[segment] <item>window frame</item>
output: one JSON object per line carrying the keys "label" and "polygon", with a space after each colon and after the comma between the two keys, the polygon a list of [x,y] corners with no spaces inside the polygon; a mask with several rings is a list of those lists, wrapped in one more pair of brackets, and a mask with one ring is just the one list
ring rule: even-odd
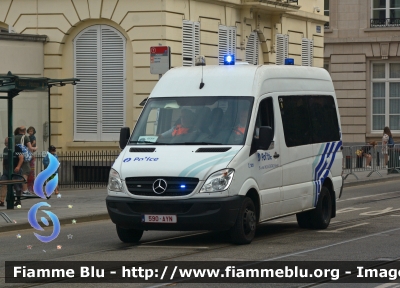
{"label": "window frame", "polygon": [[[400,12],[400,6],[391,8],[390,5],[390,0],[384,0],[386,1],[385,8],[374,8],[374,0],[371,0],[370,5],[371,12],[370,13],[370,17],[371,21],[370,22],[370,26],[371,28],[380,27],[399,27],[400,23],[395,24],[397,23],[392,24],[390,19],[400,19],[400,17],[398,18],[394,18],[390,17],[390,14],[391,10],[399,10]],[[385,18],[375,18],[374,15],[374,11],[375,11],[378,10],[385,11]],[[373,24],[372,20],[383,20],[384,24],[378,23],[380,24]]]}
{"label": "window frame", "polygon": [[[110,106],[105,104],[110,98],[110,90],[103,89],[103,82],[110,81],[110,75],[109,68],[113,65],[109,64],[107,68],[103,67],[102,63],[103,56],[111,56],[107,50],[102,44],[102,37],[106,34],[105,30],[111,31],[121,39],[122,45],[116,48],[123,50],[121,55],[123,64],[121,70],[123,75],[118,78],[122,78],[122,103],[118,103],[122,106],[121,117],[124,127],[126,124],[126,79],[127,75],[126,50],[127,40],[123,33],[113,26],[105,24],[94,24],[83,29],[77,34],[73,40],[73,53],[74,77],[81,78],[80,86],[74,85],[73,104],[73,141],[103,142],[118,141],[119,137],[119,130],[116,126],[112,133],[108,133],[104,131],[112,121],[109,121],[107,113],[111,111],[102,108]],[[78,95],[79,91],[85,83],[81,76],[77,77],[78,69],[82,69],[85,65],[78,67],[78,61],[77,44],[81,37],[87,32],[94,29],[97,29],[96,48],[97,57],[96,60],[97,73],[96,71],[96,85],[90,88],[96,87],[96,91],[97,95],[96,100],[96,119],[97,123],[95,132],[89,130],[83,131],[79,131],[78,127],[80,119],[79,119],[77,106],[82,99],[78,100],[78,97],[84,97],[84,95]],[[83,51],[79,51],[81,54]]]}
{"label": "window frame", "polygon": [[[326,16],[330,17],[330,0],[324,0],[324,16]],[[330,22],[326,22],[324,25],[324,29],[329,29],[330,27]],[[328,3],[327,8],[325,5],[325,1],[329,2]]]}
{"label": "window frame", "polygon": [[[371,90],[370,95],[371,102],[370,115],[371,115],[370,120],[371,133],[382,133],[384,127],[389,126],[390,128],[390,115],[400,115],[400,114],[390,114],[390,83],[400,83],[400,78],[390,78],[390,64],[400,64],[400,61],[371,61],[370,66],[371,75],[370,78],[371,82],[370,87]],[[374,130],[373,121],[373,115],[382,115],[380,114],[373,114],[373,107],[374,109],[373,102],[374,99],[373,94],[373,83],[385,83],[385,98],[384,96],[385,104],[385,121],[384,126],[382,129]],[[385,78],[373,78],[373,72],[374,72],[373,68],[374,64],[385,64]],[[391,128],[392,132],[396,132],[397,134],[400,130],[395,130]]]}

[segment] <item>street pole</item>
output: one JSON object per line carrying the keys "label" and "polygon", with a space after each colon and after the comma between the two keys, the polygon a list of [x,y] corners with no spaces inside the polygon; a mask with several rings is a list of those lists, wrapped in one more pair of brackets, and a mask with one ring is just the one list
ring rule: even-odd
{"label": "street pole", "polygon": [[[14,142],[13,131],[13,99],[14,93],[12,92],[8,92],[8,97],[7,101],[8,107],[7,106],[8,112],[8,149],[7,153],[8,165],[8,177],[10,181],[12,179],[13,169],[13,159]],[[13,185],[7,185],[7,209],[14,209],[14,200]]]}
{"label": "street pole", "polygon": [[[50,119],[51,115],[50,117],[51,112],[50,103],[50,91],[51,85],[48,85],[48,126],[49,140],[48,147],[46,148],[49,148],[51,144],[51,123]],[[46,149],[43,151],[47,151],[47,149]]]}

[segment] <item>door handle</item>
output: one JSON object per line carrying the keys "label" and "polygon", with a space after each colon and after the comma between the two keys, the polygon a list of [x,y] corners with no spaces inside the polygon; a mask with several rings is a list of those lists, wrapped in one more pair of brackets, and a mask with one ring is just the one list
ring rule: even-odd
{"label": "door handle", "polygon": [[276,151],[275,154],[274,153],[273,158],[277,159],[277,157],[278,159],[280,155],[279,154],[278,155]]}

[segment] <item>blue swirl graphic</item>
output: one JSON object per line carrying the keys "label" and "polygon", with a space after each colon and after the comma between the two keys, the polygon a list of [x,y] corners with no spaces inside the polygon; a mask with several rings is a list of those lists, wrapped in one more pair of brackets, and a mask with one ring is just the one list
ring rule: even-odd
{"label": "blue swirl graphic", "polygon": [[[60,223],[58,217],[53,213],[49,211],[45,210],[42,211],[47,214],[50,218],[52,222],[54,227],[53,229],[53,233],[49,236],[43,236],[36,233],[33,234],[37,237],[38,241],[39,240],[46,243],[50,242],[57,238],[60,232]],[[28,220],[31,226],[35,229],[40,231],[44,231],[44,230],[39,224],[37,221],[36,216],[38,209],[42,206],[46,206],[50,207],[52,206],[45,202],[41,202],[32,206],[28,212]],[[42,223],[48,227],[49,223],[46,218],[42,217],[41,218]]]}
{"label": "blue swirl graphic", "polygon": [[[39,173],[34,182],[34,185],[33,189],[35,194],[41,198],[46,199],[46,197],[43,190],[43,187],[47,179],[54,174],[57,170],[60,164],[56,157],[54,157],[51,153],[47,152],[47,157],[49,157],[49,164],[47,168],[40,173]],[[56,174],[56,176],[48,182],[45,189],[46,191],[47,196],[49,196],[54,192],[58,182],[58,174]]]}

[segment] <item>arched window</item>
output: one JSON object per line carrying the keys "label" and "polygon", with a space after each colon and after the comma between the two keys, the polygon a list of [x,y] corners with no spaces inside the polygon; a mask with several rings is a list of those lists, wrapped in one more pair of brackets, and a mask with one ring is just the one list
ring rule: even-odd
{"label": "arched window", "polygon": [[81,81],[75,86],[74,93],[74,140],[79,141],[117,141],[119,138],[119,132],[121,127],[125,126],[125,81],[126,77],[125,66],[125,54],[126,40],[124,36],[114,28],[106,25],[96,25],[87,28],[77,35],[74,41],[74,77],[79,78]]}

